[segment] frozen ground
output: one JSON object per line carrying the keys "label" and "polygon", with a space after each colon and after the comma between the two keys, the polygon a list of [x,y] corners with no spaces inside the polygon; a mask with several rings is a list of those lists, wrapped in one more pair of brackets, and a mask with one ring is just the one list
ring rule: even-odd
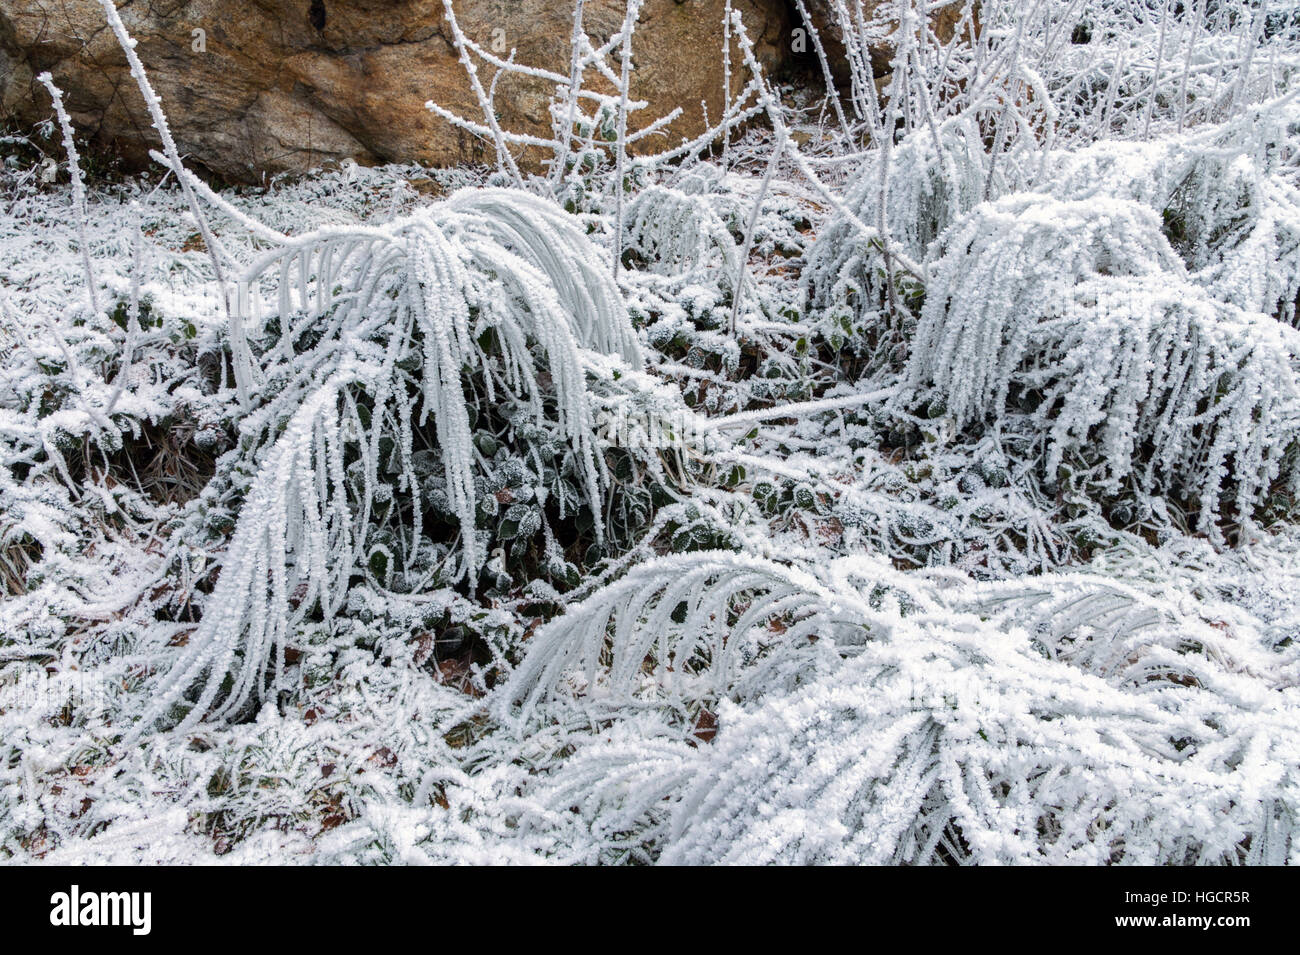
{"label": "frozen ground", "polygon": [[[173,172],[92,180],[84,203],[72,186],[57,125],[6,137],[0,196],[0,859],[58,862],[1292,862],[1300,851],[1300,530],[1300,190],[1295,26],[1289,7],[1094,3],[985,4],[983,41],[943,45],[908,16],[882,107],[861,84],[839,114],[812,94],[753,80],[705,155],[627,156],[618,126],[636,107],[618,95],[579,100],[558,87],[554,174],[345,167],[259,190],[187,197]],[[589,54],[619,67],[620,38]],[[768,123],[737,127],[750,108]]]}

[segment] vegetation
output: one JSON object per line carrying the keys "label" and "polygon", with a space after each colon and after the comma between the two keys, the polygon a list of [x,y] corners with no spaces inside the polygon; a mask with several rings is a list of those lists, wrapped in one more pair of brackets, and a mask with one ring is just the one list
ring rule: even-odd
{"label": "vegetation", "polygon": [[[49,127],[5,136],[0,246],[0,858],[87,861],[521,862],[1286,863],[1300,855],[1300,513],[1300,25],[1288,4],[1095,0],[965,3],[956,33],[942,41],[915,0],[883,3],[866,23],[836,3],[851,79],[842,94],[777,87],[761,72],[742,18],[727,6],[725,62],[744,82],[706,134],[674,144],[629,96],[638,0],[613,37],[590,38],[577,3],[568,74],[500,59],[461,32],[449,0],[445,17],[484,114],[446,117],[495,148],[494,169],[338,168],[254,191],[214,191],[184,169],[142,63],[128,55],[161,137],[157,176],[85,176],[56,84]],[[477,69],[523,72],[554,86],[550,139],[502,130]],[[872,76],[872,53],[884,48],[892,70]],[[132,49],[110,1],[108,25]]]}

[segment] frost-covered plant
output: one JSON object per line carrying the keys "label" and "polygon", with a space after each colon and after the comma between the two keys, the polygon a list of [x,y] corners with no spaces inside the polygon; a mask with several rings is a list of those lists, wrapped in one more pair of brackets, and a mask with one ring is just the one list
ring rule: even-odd
{"label": "frost-covered plant", "polygon": [[[791,671],[808,665],[818,657],[817,636],[831,637],[839,625],[834,600],[816,580],[800,570],[745,555],[706,551],[647,562],[551,622],[537,635],[527,658],[514,672],[501,695],[502,703],[523,699],[526,708],[575,677],[592,693],[615,702],[628,700],[641,690],[645,661],[653,660],[653,678],[684,699],[714,698],[735,685],[744,669],[757,668],[763,679],[774,682],[773,671]],[[770,659],[774,646],[787,650]]]}
{"label": "frost-covered plant", "polygon": [[[890,182],[884,214],[885,228],[902,250],[919,261],[924,258],[929,244],[955,220],[985,198],[990,166],[978,128],[964,117],[945,124],[935,135],[928,129],[917,130],[890,150]],[[865,222],[876,222],[880,217],[879,166],[883,158],[877,151],[860,170],[844,202]],[[852,246],[853,232],[841,218],[830,223],[818,238],[825,239],[822,255],[829,255],[839,248],[845,255]],[[813,256],[810,266],[815,272],[834,268]],[[1004,190],[1000,176],[993,191],[994,198]]]}
{"label": "frost-covered plant", "polygon": [[[540,70],[478,45],[443,12],[483,116],[453,120],[497,149],[496,173],[350,165],[244,192],[214,191],[186,171],[121,21],[104,3],[161,137],[168,189],[137,178],[89,181],[84,221],[56,176],[57,128],[0,142],[0,309],[0,859],[53,861],[588,862],[1297,862],[1300,537],[1296,533],[1295,169],[1297,17],[1282,5],[1071,0],[961,2],[952,40],[918,0],[866,5],[832,0],[849,73],[825,33],[814,40],[827,86],[848,81],[843,102],[766,80],[736,4],[723,4],[725,108],[698,139],[648,150],[665,128],[632,100],[638,3],[625,4],[598,37],[589,2],[575,2],[567,68]],[[502,82],[553,88],[550,133],[530,138],[501,128],[492,102]],[[427,204],[427,184],[518,183]],[[88,256],[102,308],[85,309]],[[529,175],[523,157],[551,159],[548,176]]]}
{"label": "frost-covered plant", "polygon": [[1144,0],[1071,0],[1035,3],[1028,9],[1019,0],[984,0],[977,6],[978,37],[941,61],[958,86],[951,99],[959,109],[979,99],[987,102],[1006,78],[1023,82],[1021,89],[1003,86],[1011,95],[1005,105],[1011,117],[1034,101],[1052,113],[1055,141],[1078,146],[1105,139],[1142,140],[1161,134],[1219,122],[1253,103],[1269,99],[1295,75],[1296,21],[1287,5],[1269,2],[1240,4],[1200,0],[1165,5]]}
{"label": "frost-covered plant", "polygon": [[713,278],[722,283],[733,283],[738,265],[738,251],[730,231],[707,197],[664,186],[649,186],[642,190],[628,203],[625,219],[626,250],[646,262],[650,270],[686,281]]}
{"label": "frost-covered plant", "polygon": [[[573,208],[592,209],[612,194],[615,220],[621,220],[626,176],[676,160],[694,157],[762,110],[753,101],[759,78],[753,77],[738,96],[728,91],[725,112],[700,135],[656,150],[649,148],[682,113],[680,106],[633,129],[630,119],[649,105],[632,97],[633,40],[643,0],[627,0],[620,29],[597,41],[589,31],[584,18],[585,0],[575,0],[567,74],[514,60],[514,54],[502,59],[466,35],[457,21],[452,0],[443,0],[444,16],[452,32],[452,40],[481,109],[482,123],[463,117],[431,101],[425,107],[454,125],[494,143],[498,165],[521,187],[525,179],[511,150],[532,147],[549,152],[546,184],[552,193]],[[554,91],[548,105],[551,135],[545,138],[501,128],[493,101],[497,83],[504,76],[519,76],[553,85]],[[480,66],[492,67],[496,74],[486,88],[478,77]],[[620,241],[621,221],[616,221],[615,245]]]}
{"label": "frost-covered plant", "polygon": [[719,741],[673,812],[665,863],[1092,864],[1187,864],[1229,861],[1245,858],[1280,863],[1294,854],[1294,815],[1283,807],[1297,783],[1285,756],[1295,740],[1270,735],[1252,759],[1271,766],[1265,775],[1242,771],[1253,714],[1243,707],[1229,724],[1234,741],[1222,745],[1223,711],[1170,712],[1154,699],[1135,699],[1035,656],[1015,635],[990,634],[968,620],[930,626],[922,619],[903,623],[890,639],[871,643],[836,675],[748,712],[723,704]]}
{"label": "frost-covered plant", "polygon": [[1297,378],[1298,343],[1289,328],[1214,301],[1189,281],[1150,211],[1131,201],[1060,202],[1024,194],[979,207],[944,234],[939,246],[905,378],[917,396],[931,399],[960,427],[1022,410],[1030,413],[1043,440],[1044,475],[1053,484],[1062,465],[1085,471],[1084,480],[1114,494],[1130,473],[1141,473],[1140,487],[1151,492],[1167,491],[1197,499],[1205,527],[1218,515],[1220,495],[1231,491],[1239,520],[1248,525],[1255,506],[1279,476],[1295,481],[1289,448],[1300,433],[1300,383]]}
{"label": "frost-covered plant", "polygon": [[961,426],[997,411],[1007,398],[1012,376],[1024,359],[1030,332],[1039,322],[1061,308],[1078,283],[1105,275],[1154,277],[1177,271],[1179,263],[1165,240],[1152,213],[1135,203],[1101,199],[1090,203],[1059,203],[1039,195],[1016,195],[976,208],[945,233],[929,275],[925,306],[915,337],[906,379],[915,388],[931,382],[940,390],[946,412]]}
{"label": "frost-covered plant", "polygon": [[[524,721],[576,707],[586,714],[609,713],[611,703],[711,715],[719,737],[709,746],[689,747],[702,724],[697,716],[685,740],[663,723],[638,750],[617,726],[607,734],[614,745],[584,750],[539,790],[542,799],[582,802],[600,831],[640,828],[663,862],[978,862],[1175,863],[1286,859],[1293,851],[1294,731],[1273,734],[1296,704],[1284,674],[1295,656],[1260,647],[1253,633],[1229,634],[1211,617],[1189,622],[1187,610],[1134,586],[1070,575],[970,589],[958,577],[904,575],[877,558],[848,557],[815,574],[771,561],[719,552],[650,561],[548,624],[498,702],[524,701]],[[1096,647],[1121,667],[1100,667],[1113,681],[1098,679],[1084,655],[1060,661],[1064,647],[1096,644],[1103,634],[1115,640]]]}
{"label": "frost-covered plant", "polygon": [[1155,693],[1171,684],[1206,689],[1229,698],[1239,698],[1238,674],[1249,673],[1263,685],[1280,690],[1294,682],[1298,660],[1295,647],[1281,646],[1259,622],[1243,615],[1202,580],[1179,579],[1175,585],[1163,571],[1148,580],[1126,568],[1107,576],[1089,572],[1050,574],[1040,580],[1020,579],[984,583],[966,598],[964,608],[1007,627],[1023,627],[1044,655],[1105,679],[1113,685],[1138,692]]}
{"label": "frost-covered plant", "polygon": [[[946,123],[934,136],[929,130],[918,130],[885,154],[878,150],[862,163],[858,176],[844,198],[845,209],[851,210],[859,222],[883,224],[883,232],[891,237],[902,251],[921,262],[931,242],[959,217],[984,200],[990,165],[979,130],[975,123],[961,120]],[[866,237],[844,213],[831,217],[812,245],[801,281],[811,309],[821,314],[821,334],[829,340],[855,339],[876,327],[888,324],[887,308],[891,298],[881,242]],[[882,210],[882,164],[890,184]],[[1001,175],[994,193],[1001,193]]]}
{"label": "frost-covered plant", "polygon": [[85,225],[85,217],[87,213],[84,186],[72,124],[63,102],[62,93],[55,84],[50,74],[46,71],[37,77],[49,93],[62,131],[64,148],[67,156],[74,209],[74,214],[77,218],[82,249],[82,256],[86,277],[87,294],[92,312],[98,311],[98,301],[97,284],[93,270]]}
{"label": "frost-covered plant", "polygon": [[1132,198],[1147,205],[1161,216],[1165,233],[1199,283],[1215,297],[1250,311],[1262,311],[1295,325],[1300,286],[1300,206],[1294,144],[1300,112],[1291,93],[1246,111],[1224,123],[1156,142],[1108,142],[1053,156],[1046,189],[1061,199],[1081,200],[1100,194]]}
{"label": "frost-covered plant", "polygon": [[[1143,149],[1136,141],[1116,146],[1109,138],[1122,130],[1130,140],[1148,139],[1154,124],[1185,126],[1227,123],[1212,144],[1201,130],[1188,143],[1162,142],[1143,169],[1116,162],[1118,194],[1169,186],[1157,210],[1169,217],[1174,231],[1186,230],[1192,269],[1206,267],[1206,238],[1216,249],[1251,235],[1250,252],[1218,267],[1213,278],[1244,309],[1294,312],[1290,192],[1277,175],[1260,176],[1261,167],[1290,165],[1278,122],[1286,110],[1247,104],[1275,99],[1285,86],[1279,79],[1296,68],[1289,23],[1264,27],[1269,14],[1261,8],[1239,17],[1220,4],[1169,17],[1142,2],[1038,3],[1031,14],[1012,1],[965,4],[953,39],[941,43],[915,3],[881,4],[868,19],[847,4],[832,4],[845,42],[855,110],[880,146],[865,153],[845,206],[880,234],[872,238],[841,214],[817,245],[805,283],[830,318],[823,334],[835,342],[854,335],[860,323],[897,322],[907,302],[898,300],[890,254],[884,254],[883,237],[919,261],[928,243],[977,201],[993,199],[1010,189],[1044,187],[1063,198],[1082,198],[1096,179],[1079,175],[1090,154],[1103,164]],[[888,85],[879,96],[872,80],[872,43],[894,47]],[[1053,168],[1053,147],[1062,142],[1077,145],[1107,140],[1083,154],[1065,153],[1065,168]],[[1272,274],[1262,265],[1271,253],[1279,258]],[[1142,64],[1154,61],[1155,77]],[[1267,45],[1269,66],[1259,54]],[[1235,54],[1221,55],[1226,42]]]}
{"label": "frost-covered plant", "polygon": [[[262,692],[269,672],[282,675],[288,638],[310,614],[331,619],[346,599],[360,560],[386,583],[398,564],[412,578],[474,581],[486,558],[487,535],[478,529],[482,445],[475,445],[471,416],[479,402],[517,401],[522,413],[516,428],[533,427],[568,444],[567,458],[600,539],[602,528],[603,463],[597,453],[582,350],[589,347],[639,366],[639,350],[619,296],[581,229],[549,202],[519,191],[474,190],[381,228],[329,229],[287,240],[249,265],[241,281],[236,314],[255,330],[265,322],[264,283],[273,285],[276,328],[257,357],[248,342],[235,343],[234,355],[258,366],[243,372],[255,383],[261,378],[266,404],[245,428],[245,452],[256,468],[208,610],[159,692],[152,716],[164,715],[197,680],[204,688],[185,721],[228,718]],[[438,552],[423,532],[428,497],[441,498],[459,527],[460,558]],[[419,440],[431,441],[440,467],[421,472]],[[380,545],[374,532],[390,525],[392,546]],[[557,500],[561,519],[577,502]],[[540,515],[524,535],[541,530]]]}

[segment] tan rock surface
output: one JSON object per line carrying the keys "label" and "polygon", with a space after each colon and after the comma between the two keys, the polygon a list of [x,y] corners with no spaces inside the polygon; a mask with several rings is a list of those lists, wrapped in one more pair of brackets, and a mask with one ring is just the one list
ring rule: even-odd
{"label": "tan rock surface", "polygon": [[[163,103],[178,145],[192,162],[231,180],[256,181],[275,172],[301,170],[346,157],[363,162],[416,161],[436,166],[492,159],[492,147],[428,112],[423,103],[431,99],[475,121],[482,118],[455,51],[439,0],[132,0],[118,8]],[[75,124],[94,142],[137,162],[158,142],[122,55],[96,0],[0,0],[0,113],[25,123],[50,117],[49,99],[33,78],[48,69],[65,93]],[[633,95],[651,104],[641,115],[661,115],[680,105],[684,111],[662,143],[669,146],[703,129],[702,100],[715,120],[722,110],[722,0],[646,0],[635,36]],[[516,49],[517,61],[567,73],[572,6],[562,0],[457,0],[456,17],[472,40]],[[779,71],[788,56],[791,9],[783,0],[735,0],[766,68]],[[496,93],[503,128],[547,135],[549,84],[529,77],[506,77]],[[617,32],[623,16],[622,0],[587,0],[584,24],[595,39]],[[197,51],[195,30],[202,30],[205,50]],[[491,68],[481,67],[480,76],[490,80]]]}

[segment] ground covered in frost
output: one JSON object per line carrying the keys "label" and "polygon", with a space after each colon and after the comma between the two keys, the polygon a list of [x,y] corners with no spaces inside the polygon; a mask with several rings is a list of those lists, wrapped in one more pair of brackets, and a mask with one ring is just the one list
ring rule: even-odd
{"label": "ground covered in frost", "polygon": [[[982,40],[940,41],[900,2],[891,80],[859,83],[840,105],[761,77],[737,18],[731,64],[747,85],[707,140],[655,155],[627,151],[638,114],[626,95],[576,96],[558,76],[550,174],[519,172],[509,133],[461,119],[502,151],[498,169],[338,168],[252,190],[210,191],[163,154],[152,173],[91,177],[83,199],[56,124],[4,136],[0,229],[0,859],[58,862],[481,862],[1282,863],[1300,859],[1300,165],[1297,27],[1285,5],[1093,3],[984,4]],[[615,80],[636,19],[633,3],[622,35],[576,48],[575,67]]]}

